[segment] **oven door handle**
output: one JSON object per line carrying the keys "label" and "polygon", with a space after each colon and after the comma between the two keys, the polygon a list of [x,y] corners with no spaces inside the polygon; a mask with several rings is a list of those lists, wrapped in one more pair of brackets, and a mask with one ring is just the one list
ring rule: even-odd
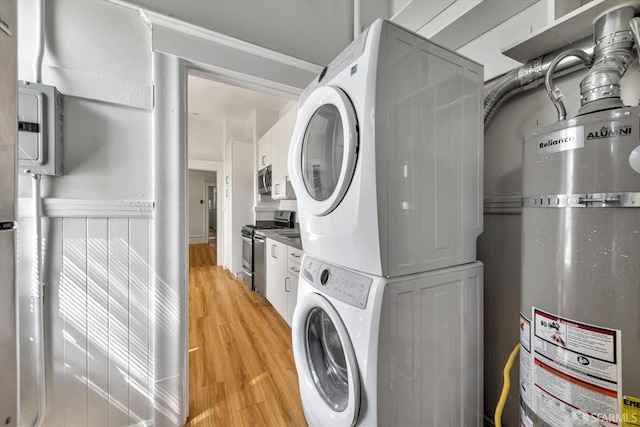
{"label": "oven door handle", "polygon": [[252,239],[248,237],[242,236],[242,239],[246,242],[251,244],[252,243]]}

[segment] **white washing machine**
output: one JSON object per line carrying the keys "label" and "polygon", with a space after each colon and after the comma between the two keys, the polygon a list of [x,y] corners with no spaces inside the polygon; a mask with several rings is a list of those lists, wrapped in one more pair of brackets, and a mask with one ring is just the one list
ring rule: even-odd
{"label": "white washing machine", "polygon": [[288,159],[290,178],[298,200],[300,229],[305,253],[355,270],[380,276],[393,277],[473,262],[476,258],[476,239],[482,230],[483,98],[483,67],[478,64],[387,21],[378,20],[331,63],[303,93]]}
{"label": "white washing machine", "polygon": [[394,279],[387,279],[359,273],[304,255],[300,274],[297,303],[292,324],[293,347],[304,412],[310,426],[457,426],[461,427],[480,426],[483,420],[482,285],[482,264],[478,262]]}

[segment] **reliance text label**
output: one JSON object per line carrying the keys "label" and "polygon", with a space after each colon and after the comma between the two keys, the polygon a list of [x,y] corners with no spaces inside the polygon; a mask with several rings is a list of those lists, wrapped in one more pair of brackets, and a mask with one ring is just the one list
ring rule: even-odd
{"label": "reliance text label", "polygon": [[538,155],[545,155],[584,147],[584,131],[582,126],[577,126],[564,129],[541,136],[536,141],[536,149]]}

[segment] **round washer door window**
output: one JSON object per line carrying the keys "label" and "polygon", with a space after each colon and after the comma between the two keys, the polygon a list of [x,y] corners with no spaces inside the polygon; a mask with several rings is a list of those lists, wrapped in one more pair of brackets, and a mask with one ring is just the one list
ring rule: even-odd
{"label": "round washer door window", "polygon": [[323,419],[335,426],[352,426],[356,423],[360,402],[360,379],[357,367],[355,354],[347,331],[338,313],[327,299],[316,293],[306,294],[298,303],[294,315],[293,328],[294,354],[298,371],[301,378],[301,387],[305,387],[301,394],[305,403]]}
{"label": "round washer door window", "polygon": [[299,201],[309,213],[320,216],[328,214],[336,208],[344,196],[351,182],[356,164],[358,137],[358,130],[355,112],[350,100],[341,89],[330,86],[322,86],[311,93],[300,109],[294,131],[289,160],[289,170],[291,174],[291,181]]}
{"label": "round washer door window", "polygon": [[347,408],[349,399],[349,383],[348,370],[343,345],[335,325],[327,313],[320,308],[315,308],[310,312],[307,324],[307,359],[316,388],[324,401],[333,411],[342,412]]}

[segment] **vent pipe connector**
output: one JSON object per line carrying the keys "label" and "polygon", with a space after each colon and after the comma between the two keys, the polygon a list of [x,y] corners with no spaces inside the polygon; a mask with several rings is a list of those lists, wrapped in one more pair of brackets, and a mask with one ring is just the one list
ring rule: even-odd
{"label": "vent pipe connector", "polygon": [[587,76],[581,81],[581,106],[578,115],[609,109],[625,106],[620,98],[620,81],[627,69],[633,58],[632,51],[634,40],[630,27],[630,22],[634,17],[634,7],[624,7],[605,14],[596,21],[594,34],[595,42],[593,65]]}
{"label": "vent pipe connector", "polygon": [[591,66],[593,61],[590,55],[583,51],[578,49],[574,49],[562,53],[553,60],[548,69],[545,76],[545,87],[558,112],[558,121],[566,119],[566,111],[563,100],[564,99],[564,95],[560,89],[554,85],[552,81],[555,70],[558,64],[566,58],[569,57],[575,57],[581,60],[584,64],[587,67]]}

